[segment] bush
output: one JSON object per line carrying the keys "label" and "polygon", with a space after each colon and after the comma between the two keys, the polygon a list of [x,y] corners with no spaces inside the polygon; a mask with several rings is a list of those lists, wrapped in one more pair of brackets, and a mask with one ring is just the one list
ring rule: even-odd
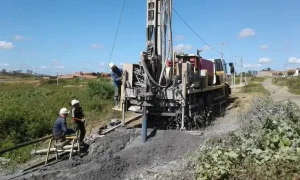
{"label": "bush", "polygon": [[89,81],[88,84],[88,92],[90,96],[97,96],[102,98],[103,99],[108,100],[113,100],[114,92],[113,85],[106,80],[100,79],[96,81]]}
{"label": "bush", "polygon": [[291,69],[287,71],[287,74],[288,76],[292,76],[297,72],[293,69]]}
{"label": "bush", "polygon": [[[48,134],[52,134],[52,126],[58,115],[60,108],[64,107],[71,109],[70,101],[75,98],[79,100],[86,116],[87,122],[109,120],[108,118],[113,118],[120,117],[120,113],[117,113],[111,110],[113,106],[113,86],[108,81],[100,80],[90,80],[87,88],[79,86],[66,87],[50,85],[54,80],[43,81],[45,85],[36,86],[32,84],[25,83],[3,84],[0,87],[1,92],[0,97],[0,150],[15,146],[17,144],[42,137]],[[13,152],[4,154],[4,157],[10,158],[15,164],[25,162],[29,158],[28,154],[30,154],[26,147]],[[73,83],[79,80],[66,81],[63,83]],[[68,120],[68,126],[72,126],[72,122]],[[23,152],[24,154],[20,156]]]}
{"label": "bush", "polygon": [[226,138],[220,139],[215,139],[207,143],[199,152],[196,157],[190,163],[190,168],[194,169],[196,179],[291,179],[300,172],[300,112],[299,106],[289,101],[276,102],[270,99],[259,99],[254,103],[250,112],[239,118],[246,120],[246,126],[239,131],[231,134]]}

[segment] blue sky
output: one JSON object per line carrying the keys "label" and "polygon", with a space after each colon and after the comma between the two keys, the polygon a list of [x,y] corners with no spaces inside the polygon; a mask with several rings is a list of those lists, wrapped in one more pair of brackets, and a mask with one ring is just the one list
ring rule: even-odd
{"label": "blue sky", "polygon": [[[18,69],[31,69],[39,73],[69,73],[77,71],[90,71],[99,72],[106,71],[123,2],[122,0],[111,0],[107,1],[101,0],[38,0],[0,0],[0,69],[5,68],[9,70]],[[217,43],[225,42],[223,49],[226,62],[234,61],[234,56],[239,56],[243,58],[243,65],[248,68],[259,70],[266,67],[270,67],[276,70],[283,70],[285,64],[289,68],[300,67],[300,25],[299,16],[300,0],[271,0],[254,0],[250,1],[230,0],[223,1],[201,0],[173,0],[173,7],[188,24],[192,27],[195,32],[211,46],[219,51],[221,46]],[[138,62],[140,51],[145,50],[146,0],[126,0],[125,7],[112,59],[115,64]],[[220,58],[218,53],[208,48],[182,21],[177,15],[173,12],[173,36],[175,49],[184,51],[188,53],[196,53],[196,49],[204,49],[201,55],[205,58]]]}

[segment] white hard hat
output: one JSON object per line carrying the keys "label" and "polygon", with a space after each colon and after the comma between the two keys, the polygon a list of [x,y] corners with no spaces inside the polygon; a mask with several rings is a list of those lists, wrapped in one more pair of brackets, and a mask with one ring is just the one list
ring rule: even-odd
{"label": "white hard hat", "polygon": [[114,63],[109,63],[109,67],[112,68],[114,65]]}
{"label": "white hard hat", "polygon": [[78,103],[79,103],[79,101],[75,99],[71,101],[72,106]]}
{"label": "white hard hat", "polygon": [[61,108],[59,114],[69,114],[71,112],[65,108]]}

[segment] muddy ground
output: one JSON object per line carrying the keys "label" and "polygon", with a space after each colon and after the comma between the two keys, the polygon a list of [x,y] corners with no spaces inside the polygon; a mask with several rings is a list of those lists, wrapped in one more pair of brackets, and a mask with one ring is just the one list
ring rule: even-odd
{"label": "muddy ground", "polygon": [[[117,179],[178,179],[191,179],[190,174],[182,171],[188,156],[195,151],[207,140],[217,136],[222,136],[239,128],[241,124],[240,115],[245,108],[242,103],[237,108],[227,111],[224,117],[217,118],[212,125],[197,134],[193,134],[186,132],[171,130],[157,130],[149,129],[149,138],[146,144],[142,144],[141,139],[141,128],[131,129],[120,128],[104,137],[90,141],[90,145],[88,155],[81,157],[76,156],[71,160],[67,160],[44,166],[40,168],[31,170],[25,174],[21,173],[4,177],[7,179],[55,179],[59,180],[76,179],[85,179],[94,180],[108,179],[112,180]],[[251,100],[247,95],[239,94],[239,102],[246,103]]]}

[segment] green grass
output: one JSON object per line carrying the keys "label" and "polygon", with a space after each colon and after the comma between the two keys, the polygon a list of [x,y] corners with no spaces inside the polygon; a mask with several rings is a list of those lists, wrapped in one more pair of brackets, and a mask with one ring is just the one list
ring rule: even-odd
{"label": "green grass", "polygon": [[261,83],[259,83],[249,82],[246,86],[242,87],[242,92],[247,93],[261,93],[267,95],[269,95],[269,92],[265,89]]}
{"label": "green grass", "polygon": [[287,86],[289,90],[290,93],[291,91],[291,93],[300,95],[300,77],[278,77],[277,79],[273,81],[273,84],[281,86]]}
{"label": "green grass", "polygon": [[[113,87],[111,83],[106,80],[101,79],[86,81],[87,87],[81,86],[63,87],[64,85],[71,84],[79,84],[79,80],[61,81],[60,85],[56,86],[52,80],[46,81],[45,80],[41,81],[40,85],[24,83],[7,83],[0,84],[0,149],[4,149],[15,146],[17,144],[29,141],[52,133],[52,126],[58,115],[60,108],[65,107],[71,110],[71,100],[75,98],[79,100],[86,116],[87,122],[88,123],[95,121],[102,121],[104,122],[114,118],[120,117],[121,113],[112,110],[113,104]],[[21,148],[13,152],[5,153],[3,157],[11,159],[13,164],[24,163],[29,159],[30,146],[23,148]],[[68,126],[72,127],[73,125],[69,117],[68,122]]]}
{"label": "green grass", "polygon": [[253,77],[248,79],[252,82],[262,82],[268,78],[264,77],[259,77],[253,78]]}
{"label": "green grass", "polygon": [[[246,79],[247,83],[254,82],[258,82],[256,83],[261,82],[262,82],[268,78],[264,77],[258,77],[254,78],[249,76],[248,75]],[[240,84],[240,76],[239,76],[235,78],[235,80],[236,84]],[[245,82],[244,75],[243,77],[242,82]],[[231,82],[231,80],[228,81]]]}

